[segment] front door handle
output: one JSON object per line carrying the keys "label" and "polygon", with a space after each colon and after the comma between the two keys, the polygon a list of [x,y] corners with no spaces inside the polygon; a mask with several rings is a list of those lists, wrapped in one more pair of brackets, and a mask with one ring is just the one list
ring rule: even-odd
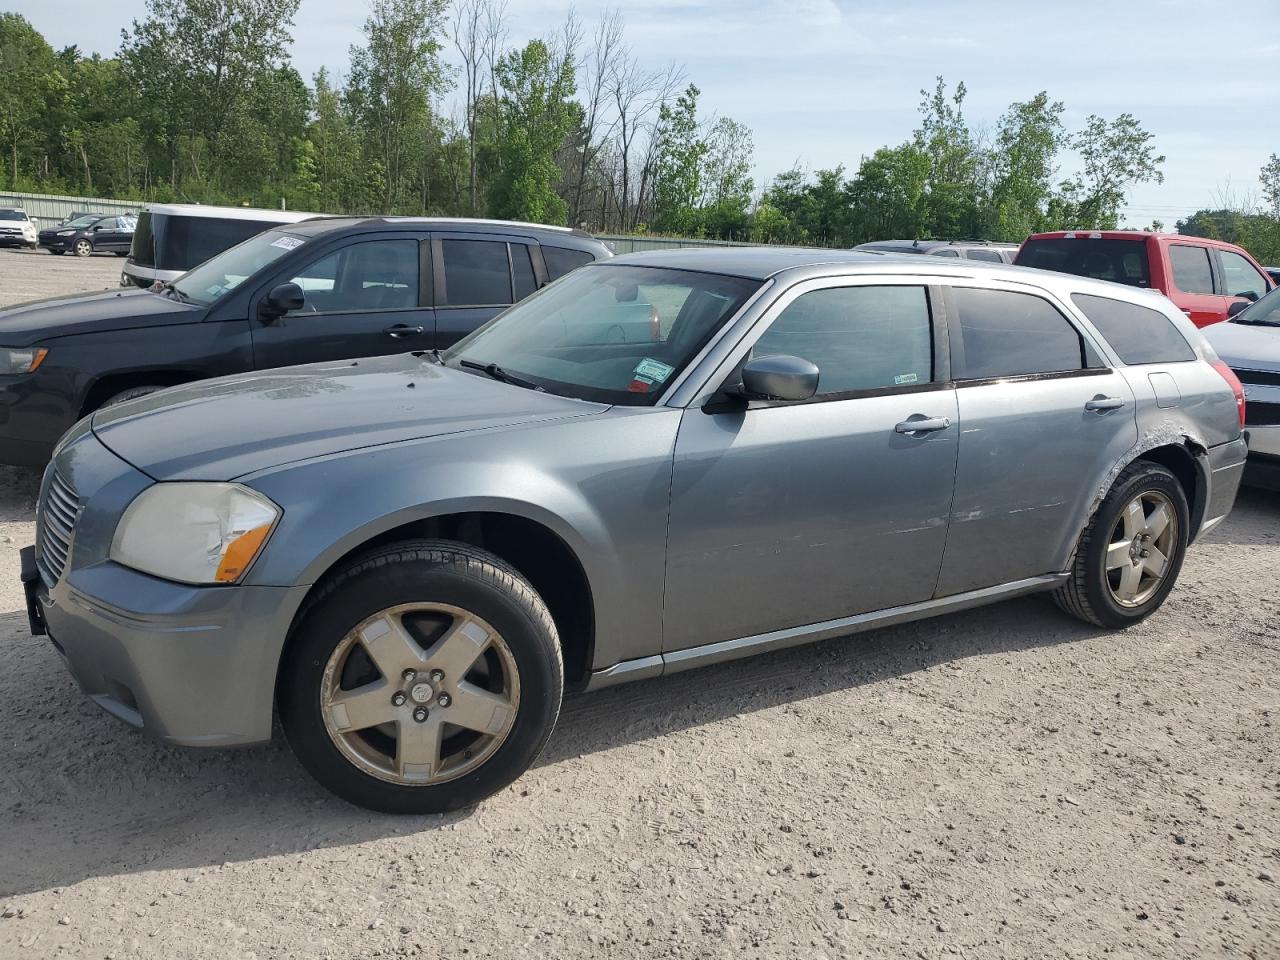
{"label": "front door handle", "polygon": [[1085,409],[1089,411],[1102,412],[1119,409],[1125,406],[1126,402],[1124,399],[1116,397],[1109,397],[1100,395],[1092,399],[1085,404]]}
{"label": "front door handle", "polygon": [[384,333],[394,339],[400,339],[412,336],[421,336],[424,332],[424,327],[420,326],[411,326],[404,324],[396,324],[384,330]]}
{"label": "front door handle", "polygon": [[911,419],[895,424],[895,432],[902,434],[924,433],[940,431],[949,428],[953,422],[947,417],[930,418]]}

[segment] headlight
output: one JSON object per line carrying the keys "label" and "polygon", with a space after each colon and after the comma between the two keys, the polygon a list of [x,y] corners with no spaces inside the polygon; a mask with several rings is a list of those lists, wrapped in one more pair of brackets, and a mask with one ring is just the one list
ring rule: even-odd
{"label": "headlight", "polygon": [[41,365],[48,353],[47,348],[33,348],[20,349],[0,348],[0,374],[19,374],[32,373]]}
{"label": "headlight", "polygon": [[239,581],[261,551],[282,511],[262,495],[239,484],[225,483],[161,482],[146,489],[129,506],[117,525],[110,552],[111,558],[121,564],[158,577],[193,584],[235,583]]}
{"label": "headlight", "polygon": [[56,236],[64,237],[73,236],[76,231],[72,230],[65,230],[63,231],[58,231]]}

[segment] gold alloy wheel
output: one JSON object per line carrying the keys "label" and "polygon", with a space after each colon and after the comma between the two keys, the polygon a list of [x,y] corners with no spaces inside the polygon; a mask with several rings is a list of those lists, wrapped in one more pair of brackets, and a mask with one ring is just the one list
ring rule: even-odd
{"label": "gold alloy wheel", "polygon": [[1137,495],[1125,508],[1117,519],[1106,552],[1106,579],[1113,598],[1120,606],[1137,607],[1148,601],[1163,584],[1179,542],[1177,514],[1170,499],[1160,491],[1150,490]]}
{"label": "gold alloy wheel", "polygon": [[327,661],[320,688],[321,709],[326,730],[341,753],[361,771],[398,785],[423,786],[450,781],[476,769],[492,756],[510,734],[518,711],[520,690],[515,658],[502,636],[484,620],[464,609],[440,603],[413,603],[386,608],[363,621],[343,638]]}

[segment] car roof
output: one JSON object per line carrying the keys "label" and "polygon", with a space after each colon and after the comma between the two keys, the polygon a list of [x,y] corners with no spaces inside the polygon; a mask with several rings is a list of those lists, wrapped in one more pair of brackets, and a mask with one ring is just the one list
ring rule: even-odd
{"label": "car roof", "polygon": [[607,251],[607,247],[586,232],[570,228],[513,221],[467,218],[386,216],[388,217],[333,217],[312,219],[289,227],[289,232],[307,236],[318,236],[339,231],[359,232],[409,226],[443,231],[469,233],[497,233],[538,238],[544,241],[552,241],[574,247],[589,247],[597,252],[602,248]]}
{"label": "car roof", "polygon": [[917,253],[923,253],[942,248],[1009,249],[1017,249],[1019,244],[1011,242],[970,239],[945,240],[927,239],[906,240],[902,239],[891,239],[889,240],[873,241],[857,245],[854,250],[902,250]]}
{"label": "car roof", "polygon": [[263,221],[279,223],[291,223],[323,216],[315,213],[243,207],[231,207],[197,204],[177,204],[154,203],[143,205],[142,211],[160,215]]}
{"label": "car roof", "polygon": [[1139,230],[1074,230],[1072,231],[1057,231],[1034,234],[1027,238],[1027,242],[1036,240],[1057,239],[1145,240],[1151,238],[1163,241],[1179,242],[1237,250],[1241,249],[1236,245],[1223,241],[1202,237],[1165,232],[1155,232]]}
{"label": "car roof", "polygon": [[684,248],[628,254],[606,261],[608,266],[643,266],[713,273],[763,281],[779,276],[789,281],[836,276],[899,275],[941,278],[977,278],[1019,283],[1066,297],[1073,293],[1088,293],[1165,309],[1171,303],[1157,291],[1064,273],[989,261],[876,252],[777,247],[716,247],[712,248]]}

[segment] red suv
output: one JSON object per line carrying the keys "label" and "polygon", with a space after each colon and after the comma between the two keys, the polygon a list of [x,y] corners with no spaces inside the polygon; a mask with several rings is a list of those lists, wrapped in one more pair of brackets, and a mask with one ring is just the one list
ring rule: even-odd
{"label": "red suv", "polygon": [[1180,235],[1117,230],[1056,232],[1033,235],[1024,242],[1014,262],[1018,264],[1158,290],[1167,296],[1200,328],[1226,319],[1233,302],[1255,301],[1276,286],[1264,270],[1245,250],[1224,242]]}

